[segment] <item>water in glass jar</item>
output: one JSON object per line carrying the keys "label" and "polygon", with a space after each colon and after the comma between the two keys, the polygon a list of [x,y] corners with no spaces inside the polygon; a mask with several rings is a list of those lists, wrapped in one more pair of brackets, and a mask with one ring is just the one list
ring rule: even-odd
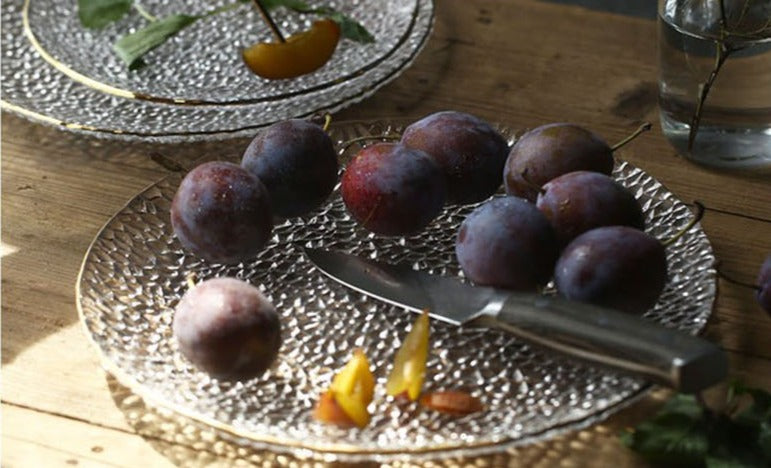
{"label": "water in glass jar", "polygon": [[[716,0],[661,0],[659,12],[660,96],[661,121],[663,132],[680,154],[702,164],[721,167],[771,171],[771,0],[722,1],[724,12],[720,11],[720,2]],[[719,49],[721,40],[727,46],[721,59]],[[696,127],[695,135],[690,135],[692,126]],[[698,125],[693,124],[698,113]],[[700,110],[698,104],[703,99]]]}

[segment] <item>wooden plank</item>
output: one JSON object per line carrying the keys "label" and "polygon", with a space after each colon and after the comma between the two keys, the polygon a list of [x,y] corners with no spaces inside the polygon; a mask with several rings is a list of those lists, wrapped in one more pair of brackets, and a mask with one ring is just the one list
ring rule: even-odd
{"label": "wooden plank", "polygon": [[[30,344],[11,361],[3,364],[3,402],[91,422],[98,425],[129,432],[131,431],[124,414],[117,408],[94,350],[87,343],[80,323],[73,323]],[[23,333],[22,327],[16,327],[13,333]]]}
{"label": "wooden plank", "polygon": [[[140,437],[127,433],[7,404],[3,404],[2,466],[9,468],[48,467],[117,467],[134,468],[138,466],[162,468],[176,466]],[[153,441],[160,445],[164,442]]]}

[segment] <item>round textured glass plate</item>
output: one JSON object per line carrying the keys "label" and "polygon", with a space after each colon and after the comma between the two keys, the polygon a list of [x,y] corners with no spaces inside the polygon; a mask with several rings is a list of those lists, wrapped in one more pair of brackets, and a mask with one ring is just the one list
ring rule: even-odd
{"label": "round textured glass plate", "polygon": [[[133,74],[109,61],[107,31],[96,34],[72,25],[74,5],[66,2],[51,2],[52,10],[41,7],[45,0],[17,0],[2,3],[2,107],[35,120],[98,136],[129,139],[142,138],[158,142],[210,139],[249,135],[255,129],[284,119],[340,110],[369,96],[396,77],[412,63],[425,44],[433,25],[433,4],[431,0],[401,0],[397,2],[340,2],[340,9],[363,16],[362,21],[379,36],[376,44],[362,45],[343,39],[330,64],[312,74],[292,80],[267,81],[254,76],[243,68],[236,72],[239,45],[258,41],[266,34],[250,10],[215,16],[190,28],[202,27],[175,36],[167,48],[160,47],[152,52],[155,62],[145,69]],[[92,70],[72,68],[43,48],[43,44],[62,54],[81,54],[89,50],[99,58],[78,63],[99,69],[100,76]],[[164,61],[164,49],[180,62],[183,50],[209,65],[205,71],[197,70],[198,62],[170,64]],[[278,10],[276,14],[289,32],[307,24],[298,16]],[[199,52],[191,35],[202,35],[206,31],[217,31],[217,36]],[[248,15],[255,23],[241,35],[232,32]],[[114,36],[119,28],[129,28],[136,18],[132,16],[108,28]],[[54,10],[72,10],[61,26]],[[388,21],[379,23],[363,10],[378,12]],[[171,2],[155,2],[161,11],[172,10]],[[52,29],[67,26],[75,28],[57,36]],[[197,1],[191,8],[206,9],[207,2]],[[397,34],[389,35],[381,28],[395,27]],[[70,49],[79,45],[93,49]],[[175,73],[181,66],[185,73]]]}
{"label": "round textured glass plate", "polygon": [[[651,386],[642,380],[602,370],[544,351],[498,331],[460,328],[433,321],[425,390],[466,389],[483,400],[485,411],[459,418],[422,410],[415,404],[396,403],[385,397],[383,388],[393,357],[416,315],[349,290],[319,273],[304,257],[302,247],[326,247],[393,262],[406,262],[435,274],[462,276],[454,255],[454,238],[459,224],[475,205],[448,207],[422,234],[404,238],[378,237],[363,230],[348,216],[337,190],[323,207],[308,216],[278,223],[268,247],[252,261],[233,266],[209,264],[185,253],[174,237],[168,220],[170,203],[182,176],[175,173],[140,193],[107,223],[86,253],[78,283],[78,305],[82,322],[109,372],[152,405],[167,408],[210,425],[241,445],[299,454],[318,451],[331,459],[347,461],[409,459],[481,455],[595,423],[641,394]],[[218,276],[236,276],[260,287],[281,313],[283,343],[277,362],[266,374],[242,383],[220,383],[192,367],[180,354],[171,331],[172,316],[191,272],[200,280]],[[698,224],[666,249],[671,277],[657,305],[646,313],[646,318],[692,334],[702,329],[710,315],[715,295],[714,257],[709,241]],[[365,429],[343,430],[316,422],[310,417],[314,404],[355,348],[364,349],[377,379],[371,422]],[[632,190],[644,207],[649,232],[662,240],[686,226],[692,215],[690,209],[645,172],[624,162],[618,164],[613,176]],[[330,133],[337,145],[357,137],[399,132],[406,122],[345,122],[332,126]],[[359,148],[353,145],[340,155],[343,163]],[[516,133],[500,128],[511,143]]]}
{"label": "round textured glass plate", "polygon": [[[203,19],[184,29],[144,57],[148,66],[131,72],[112,50],[113,42],[129,31],[141,29],[149,22],[134,12],[100,30],[88,30],[81,25],[73,3],[56,0],[26,0],[28,24],[27,35],[43,57],[55,67],[68,74],[75,80],[108,92],[126,92],[147,100],[218,104],[248,104],[277,101],[298,95],[311,95],[318,91],[351,79],[387,60],[410,37],[418,11],[417,0],[398,0],[324,1],[323,5],[335,8],[360,22],[377,39],[370,45],[342,39],[331,59],[318,71],[290,80],[266,80],[251,73],[241,59],[241,50],[254,43],[275,41],[252,3],[239,4],[238,8]],[[176,13],[201,13],[232,4],[234,0],[146,0],[141,5],[160,19]],[[271,14],[285,36],[308,29],[316,16],[299,14],[278,7]],[[323,6],[320,2],[309,1],[310,6]]]}

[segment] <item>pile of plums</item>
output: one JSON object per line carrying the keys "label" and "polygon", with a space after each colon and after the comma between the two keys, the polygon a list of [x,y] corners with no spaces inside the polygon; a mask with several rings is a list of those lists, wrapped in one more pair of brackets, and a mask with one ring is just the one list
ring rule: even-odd
{"label": "pile of plums", "polygon": [[[429,115],[407,126],[398,142],[365,145],[351,160],[341,178],[341,196],[348,212],[364,228],[379,235],[396,236],[416,234],[428,226],[447,204],[481,203],[463,220],[456,237],[456,256],[465,275],[476,284],[516,290],[537,291],[553,278],[558,292],[568,298],[634,313],[643,313],[655,304],[668,278],[664,244],[644,232],[644,212],[633,194],[611,177],[614,150],[633,137],[611,147],[591,131],[569,123],[548,124],[527,132],[512,146],[488,123],[470,114],[447,110]],[[240,165],[226,162],[207,162],[191,170],[182,181],[171,205],[171,221],[175,234],[186,250],[210,262],[238,263],[261,252],[270,236],[275,218],[289,218],[310,213],[324,202],[337,184],[338,164],[333,143],[322,127],[304,120],[289,120],[272,125],[259,133],[247,147]],[[220,379],[245,379],[265,371],[275,359],[280,343],[280,324],[275,309],[257,288],[238,279],[210,279],[190,288],[177,307],[173,328],[182,353],[196,366]],[[771,256],[764,264],[758,279],[758,300],[766,310],[771,309]],[[494,196],[503,183],[507,196]]]}
{"label": "pile of plums", "polygon": [[511,148],[489,123],[466,113],[447,111],[432,114],[406,127],[399,142],[368,145],[352,158],[341,180],[341,194],[349,213],[365,228],[380,235],[409,235],[421,231],[439,214],[445,204],[469,204],[489,199],[504,183],[507,196],[493,198],[477,207],[463,222],[456,238],[456,255],[464,274],[476,284],[518,290],[536,290],[553,278],[560,293],[570,298],[640,314],[654,305],[665,284],[667,273],[664,245],[644,232],[644,211],[632,193],[611,177],[615,149],[590,131],[576,125],[560,123],[541,126],[523,135]]}
{"label": "pile of plums", "polygon": [[210,262],[225,263],[237,263],[252,257],[263,249],[272,231],[274,217],[287,218],[303,215],[317,208],[331,193],[337,181],[338,163],[331,139],[319,125],[302,120],[287,120],[270,126],[258,134],[246,149],[240,165],[217,161],[205,163],[191,170],[183,179],[172,202],[171,219],[173,231],[186,250]]}
{"label": "pile of plums", "polygon": [[382,143],[366,146],[354,156],[346,168],[341,181],[341,195],[347,209],[354,219],[369,231],[383,235],[409,235],[421,231],[440,213],[445,204],[461,204],[481,201],[492,195],[501,186],[501,176],[509,148],[504,138],[486,122],[470,114],[453,111],[445,111],[432,114],[407,126],[398,143]]}
{"label": "pile of plums", "polygon": [[[176,236],[186,250],[210,262],[237,263],[253,257],[264,248],[272,232],[274,217],[286,218],[303,215],[317,208],[329,196],[337,182],[338,165],[334,147],[327,133],[319,126],[303,120],[289,120],[272,125],[258,134],[246,149],[240,165],[218,161],[208,162],[194,168],[182,180],[171,205],[171,223]],[[226,380],[241,380],[256,376],[265,371],[275,359],[281,342],[278,314],[265,296],[255,287],[243,281],[231,278],[214,278],[191,287],[176,308],[173,325],[173,331],[182,354],[192,363],[216,378]]]}
{"label": "pile of plums", "polygon": [[456,255],[465,275],[477,284],[517,290],[537,290],[553,278],[559,293],[569,298],[633,313],[642,313],[654,305],[666,283],[667,263],[663,244],[644,232],[644,215],[640,205],[632,193],[610,176],[613,166],[613,149],[591,131],[572,124],[550,124],[530,130],[515,143],[508,154],[502,179],[508,196],[491,200],[477,207],[462,223],[456,240]]}

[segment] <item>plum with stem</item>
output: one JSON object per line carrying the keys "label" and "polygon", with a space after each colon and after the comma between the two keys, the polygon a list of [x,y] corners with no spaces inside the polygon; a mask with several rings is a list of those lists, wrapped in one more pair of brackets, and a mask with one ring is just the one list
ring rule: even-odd
{"label": "plum with stem", "polygon": [[573,171],[591,171],[610,175],[614,165],[613,153],[651,127],[650,123],[642,124],[633,134],[611,147],[600,137],[587,129],[571,123],[553,123],[538,127],[525,133],[513,146],[507,157],[503,174],[505,189],[508,194],[522,197],[532,201],[536,200],[539,187],[559,176]]}

